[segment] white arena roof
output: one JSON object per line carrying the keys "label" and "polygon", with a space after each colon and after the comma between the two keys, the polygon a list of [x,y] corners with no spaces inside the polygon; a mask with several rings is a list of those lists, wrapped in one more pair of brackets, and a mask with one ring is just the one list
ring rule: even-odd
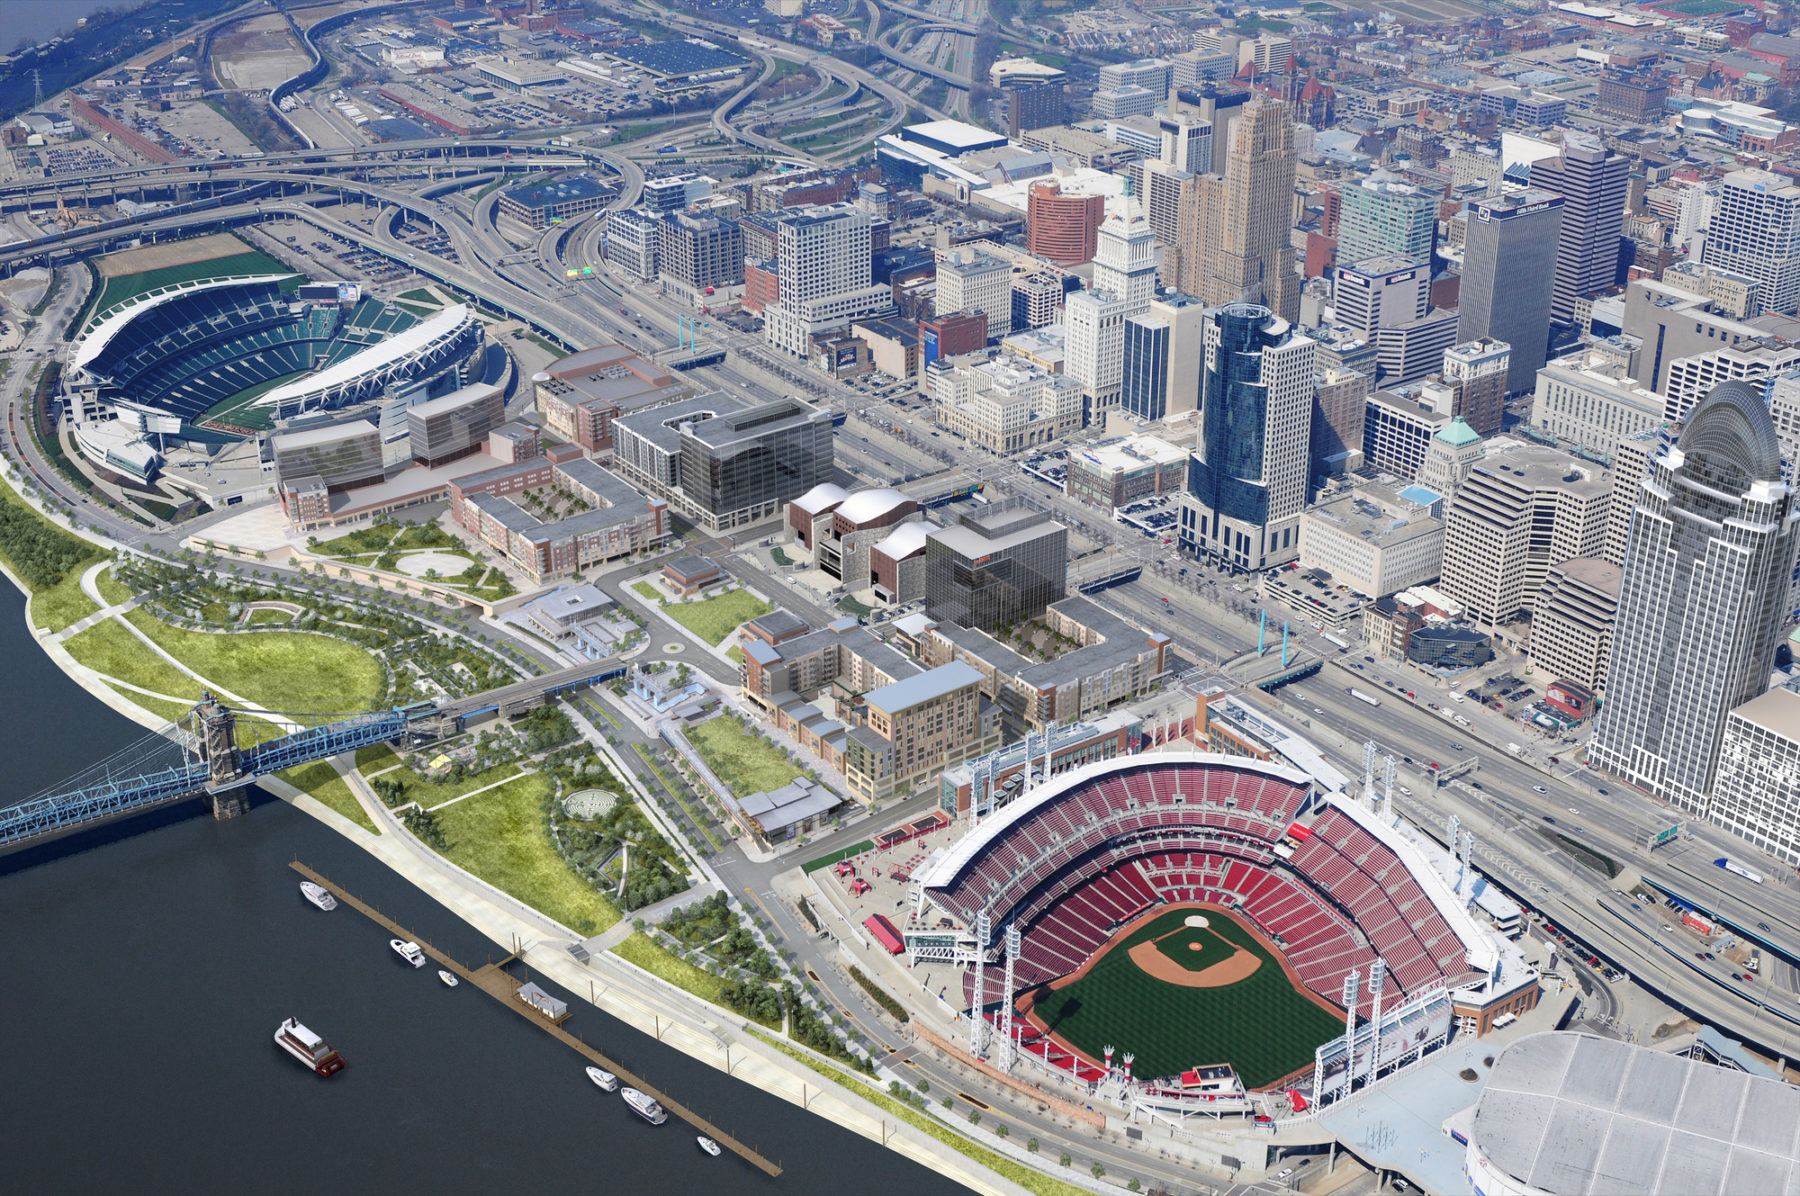
{"label": "white arena roof", "polygon": [[1471,1166],[1493,1171],[1528,1189],[1568,1196],[1609,1196],[1614,1193],[1682,1193],[1688,1196],[1793,1192],[1800,1188],[1800,1090],[1782,1082],[1642,1047],[1573,1032],[1542,1032],[1516,1041],[1497,1059],[1476,1109],[1469,1150]]}
{"label": "white arena roof", "polygon": [[834,513],[855,524],[860,524],[883,516],[897,507],[912,500],[898,490],[890,488],[877,488],[855,492],[845,499]]}
{"label": "white arena roof", "polygon": [[81,371],[100,354],[119,333],[139,316],[156,307],[180,297],[217,289],[279,282],[293,276],[289,273],[198,279],[169,285],[132,298],[111,309],[82,336],[71,356],[70,371]]}
{"label": "white arena roof", "polygon": [[422,322],[386,338],[377,344],[364,349],[317,373],[304,377],[261,396],[254,405],[260,407],[279,406],[351,386],[391,370],[413,357],[437,347],[461,334],[474,319],[472,311],[467,305],[457,304]]}

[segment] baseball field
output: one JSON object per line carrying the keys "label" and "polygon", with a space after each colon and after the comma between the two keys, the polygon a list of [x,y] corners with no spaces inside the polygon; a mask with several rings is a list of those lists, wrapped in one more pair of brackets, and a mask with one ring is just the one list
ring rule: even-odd
{"label": "baseball field", "polygon": [[1317,1045],[1342,1031],[1342,1019],[1286,972],[1273,949],[1233,916],[1214,907],[1184,906],[1150,915],[1126,931],[1088,965],[1033,999],[1028,1019],[1086,1057],[1099,1062],[1106,1044],[1135,1055],[1133,1075],[1144,1078],[1166,1077],[1202,1064],[1232,1063],[1247,1087],[1263,1087],[1311,1063]]}

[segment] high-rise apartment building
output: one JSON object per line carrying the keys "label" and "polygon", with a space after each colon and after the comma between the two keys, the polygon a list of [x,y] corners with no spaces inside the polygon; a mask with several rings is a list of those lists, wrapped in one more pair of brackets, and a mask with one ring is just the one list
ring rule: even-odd
{"label": "high-rise apartment building", "polygon": [[1536,374],[1546,360],[1564,198],[1532,187],[1469,202],[1463,274],[1460,285],[1460,334],[1466,341],[1487,337],[1506,342],[1511,347],[1506,386],[1507,393],[1520,393],[1534,387]]}
{"label": "high-rise apartment building", "polygon": [[1496,628],[1530,614],[1551,567],[1574,558],[1600,556],[1605,539],[1611,480],[1599,466],[1546,446],[1524,445],[1485,456],[1456,492],[1448,513],[1441,589],[1465,604],[1472,620]]}
{"label": "high-rise apartment building", "polygon": [[1093,260],[1099,227],[1105,216],[1105,195],[1098,193],[1063,194],[1059,181],[1041,178],[1031,184],[1027,192],[1027,252],[1066,267],[1075,266]]}
{"label": "high-rise apartment building", "polygon": [[1160,101],[1169,97],[1172,65],[1165,59],[1149,58],[1103,66],[1099,69],[1097,87],[1101,90],[1115,90],[1127,87],[1143,88],[1155,94]]}
{"label": "high-rise apartment building", "polygon": [[653,280],[658,273],[661,226],[660,218],[651,213],[636,209],[616,209],[605,214],[606,225],[605,258],[645,282]]}
{"label": "high-rise apartment building", "polygon": [[1551,318],[1566,323],[1573,320],[1578,299],[1595,295],[1615,285],[1630,162],[1624,155],[1610,151],[1598,137],[1574,131],[1562,132],[1562,154],[1535,162],[1531,169],[1532,186],[1564,196],[1556,259]]}
{"label": "high-rise apartment building", "polygon": [[1800,186],[1786,177],[1762,170],[1750,169],[1729,173],[1720,181],[1717,212],[1713,213],[1701,260],[1758,281],[1763,311],[1792,315],[1800,303]]}
{"label": "high-rise apartment building", "polygon": [[1394,255],[1426,266],[1428,275],[1433,253],[1438,197],[1397,179],[1378,176],[1343,189],[1337,235],[1338,245],[1336,259],[1343,266],[1357,266],[1372,257]]}
{"label": "high-rise apartment building", "polygon": [[1141,419],[1155,420],[1198,409],[1205,307],[1195,298],[1172,292],[1152,299],[1146,312],[1126,319],[1120,406]]}
{"label": "high-rise apartment building", "polygon": [[1334,476],[1361,467],[1367,402],[1370,389],[1369,376],[1361,372],[1330,367],[1324,370],[1315,381],[1315,397],[1310,433],[1310,469],[1313,476]]}
{"label": "high-rise apartment building", "polygon": [[1009,74],[997,84],[1007,101],[1007,136],[1016,139],[1024,132],[1040,128],[1064,124],[1068,116],[1065,89],[1066,73],[1046,69],[1028,74]]}
{"label": "high-rise apartment building", "polygon": [[1264,306],[1238,303],[1206,312],[1200,447],[1191,460],[1188,492],[1182,496],[1180,538],[1185,550],[1222,559],[1235,568],[1257,571],[1295,559],[1298,553],[1298,519],[1306,497],[1316,345]]}
{"label": "high-rise apartment building", "polygon": [[805,356],[812,336],[848,326],[850,319],[883,314],[892,309],[892,288],[872,282],[872,229],[869,215],[848,202],[806,208],[779,218],[777,225],[778,300],[764,307],[764,336],[767,343],[792,354]]}
{"label": "high-rise apartment building", "polygon": [[957,249],[938,253],[936,280],[936,309],[942,312],[984,313],[987,317],[987,332],[990,339],[1006,336],[1012,329],[1012,265],[1006,260],[974,249]]}
{"label": "high-rise apartment building", "polygon": [[1296,156],[1292,110],[1284,103],[1259,96],[1249,101],[1232,123],[1224,174],[1199,178],[1195,201],[1181,227],[1181,289],[1210,305],[1262,302],[1285,322],[1298,320],[1301,285],[1291,235]]}
{"label": "high-rise apartment building", "polygon": [[867,804],[905,795],[938,775],[946,767],[999,748],[1002,735],[1002,710],[981,693],[982,674],[963,661],[955,661],[867,692],[849,710],[850,727],[845,737],[844,772],[850,791]]}
{"label": "high-rise apartment building", "polygon": [[1765,692],[1783,624],[1790,579],[1800,541],[1800,511],[1783,477],[1780,440],[1757,388],[1727,381],[1695,408],[1675,444],[1657,455],[1635,504],[1625,551],[1619,606],[1607,676],[1608,693],[1589,749],[1592,761],[1696,816],[1705,816],[1728,712]]}
{"label": "high-rise apartment building", "polygon": [[663,216],[659,252],[659,276],[691,295],[703,293],[706,289],[737,285],[744,281],[744,256],[741,230],[736,222],[683,211]]}

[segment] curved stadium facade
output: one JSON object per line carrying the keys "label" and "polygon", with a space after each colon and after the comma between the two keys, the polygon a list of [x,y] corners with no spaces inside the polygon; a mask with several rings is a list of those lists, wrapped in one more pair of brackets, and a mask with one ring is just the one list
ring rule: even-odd
{"label": "curved stadium facade", "polygon": [[470,356],[481,344],[481,331],[470,308],[458,304],[426,318],[366,297],[351,305],[296,301],[281,285],[291,274],[196,279],[169,285],[132,298],[98,315],[77,343],[70,359],[69,386],[99,400],[149,413],[178,416],[183,424],[243,435],[271,426],[275,420],[373,398],[390,388],[423,385]]}

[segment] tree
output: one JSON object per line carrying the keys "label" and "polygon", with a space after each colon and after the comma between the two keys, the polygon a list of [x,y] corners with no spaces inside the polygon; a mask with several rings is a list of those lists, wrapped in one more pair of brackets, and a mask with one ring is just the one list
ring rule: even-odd
{"label": "tree", "polygon": [[1105,1175],[1105,1167],[1101,1164],[1097,1162],[1092,1165],[1091,1170],[1094,1177],[1098,1179]]}
{"label": "tree", "polygon": [[1034,1154],[1039,1151],[1039,1142],[1034,1136],[1028,1140],[1026,1147],[1027,1151]]}
{"label": "tree", "polygon": [[1065,1167],[1070,1166],[1072,1161],[1072,1156],[1067,1152],[1063,1152],[1060,1156],[1060,1164]]}
{"label": "tree", "polygon": [[981,1121],[981,1114],[979,1110],[971,1110],[969,1116],[969,1121],[971,1125],[978,1126]]}

